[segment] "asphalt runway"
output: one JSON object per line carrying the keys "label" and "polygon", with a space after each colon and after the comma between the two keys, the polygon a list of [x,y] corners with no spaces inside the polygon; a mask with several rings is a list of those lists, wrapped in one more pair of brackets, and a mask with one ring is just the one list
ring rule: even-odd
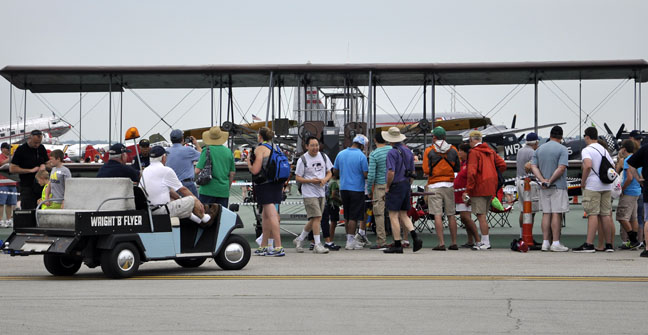
{"label": "asphalt runway", "polygon": [[645,333],[644,307],[648,298],[648,259],[639,258],[636,251],[588,254],[531,252],[524,254],[501,249],[481,252],[467,250],[435,252],[427,248],[413,255],[409,249],[402,255],[386,255],[373,250],[341,251],[327,255],[297,254],[291,248],[283,258],[253,257],[245,269],[233,272],[221,271],[212,260],[197,269],[182,269],[171,261],[144,263],[137,277],[125,280],[105,280],[100,269],[83,267],[75,277],[51,277],[45,270],[40,256],[18,257],[0,255],[0,283],[3,312],[0,321],[2,334],[28,333],[141,333],[280,334],[329,333],[354,334],[398,333],[415,334],[479,332],[484,333],[579,334],[583,333],[630,334]]}

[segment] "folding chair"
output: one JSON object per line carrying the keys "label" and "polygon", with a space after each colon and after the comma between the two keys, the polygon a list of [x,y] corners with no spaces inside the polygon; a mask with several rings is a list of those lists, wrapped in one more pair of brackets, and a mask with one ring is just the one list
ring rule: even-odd
{"label": "folding chair", "polygon": [[498,227],[506,227],[505,226],[512,227],[508,219],[511,212],[514,206],[512,205],[518,200],[516,200],[511,203],[507,203],[507,207],[504,207],[504,210],[499,210],[495,208],[491,205],[489,211],[487,215],[487,220],[489,224],[490,228]]}

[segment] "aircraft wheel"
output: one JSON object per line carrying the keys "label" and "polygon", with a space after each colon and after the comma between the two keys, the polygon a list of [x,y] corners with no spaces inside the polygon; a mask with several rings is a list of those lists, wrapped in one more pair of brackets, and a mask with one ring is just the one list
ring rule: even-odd
{"label": "aircraft wheel", "polygon": [[103,251],[101,255],[101,268],[105,275],[110,278],[127,278],[132,276],[137,272],[140,262],[140,257],[138,249],[131,242],[126,242],[124,243],[119,243],[114,249]]}
{"label": "aircraft wheel", "polygon": [[43,259],[45,267],[52,275],[57,276],[70,276],[75,274],[80,268],[82,263],[81,260],[76,260],[73,258],[68,256],[55,254],[45,254]]}
{"label": "aircraft wheel", "polygon": [[206,260],[206,258],[202,257],[198,257],[200,258],[187,258],[175,259],[175,262],[182,267],[187,268],[195,268],[201,266]]}
{"label": "aircraft wheel", "polygon": [[216,263],[224,270],[239,270],[245,267],[249,261],[251,256],[251,252],[249,244],[244,238],[238,235],[232,234],[227,239],[220,251],[215,258]]}

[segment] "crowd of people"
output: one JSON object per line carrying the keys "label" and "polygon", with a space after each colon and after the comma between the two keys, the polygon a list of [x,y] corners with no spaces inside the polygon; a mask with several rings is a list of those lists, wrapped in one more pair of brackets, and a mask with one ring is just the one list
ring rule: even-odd
{"label": "crowd of people", "polygon": [[[421,249],[423,243],[410,218],[412,184],[415,174],[415,155],[404,143],[407,137],[396,127],[375,133],[372,143],[363,135],[355,135],[351,146],[339,152],[333,161],[322,151],[318,138],[313,136],[304,139],[305,152],[293,161],[294,174],[308,220],[293,242],[298,253],[308,248],[318,255],[343,248],[333,242],[341,207],[344,213],[346,250],[377,249],[389,253],[400,253],[411,245],[414,252]],[[245,162],[253,178],[254,199],[262,211],[262,233],[255,256],[285,256],[280,237],[278,206],[282,201],[286,182],[262,177],[274,152],[282,153],[273,143],[274,132],[266,127],[259,129],[257,147],[249,152],[245,149],[232,151],[224,145],[230,135],[219,127],[213,127],[202,134],[203,147],[192,137],[185,137],[181,130],[173,130],[170,135],[172,147],[151,146],[147,139],[139,141],[140,154],[132,165],[127,164],[130,150],[120,143],[113,144],[108,151],[108,160],[99,170],[97,177],[126,177],[139,184],[147,195],[154,211],[192,220],[202,226],[210,226],[214,213],[214,204],[228,206],[236,162]],[[478,130],[470,131],[467,142],[457,147],[447,142],[445,128],[437,127],[432,130],[432,143],[422,151],[422,170],[427,179],[423,194],[428,215],[433,216],[437,242],[432,251],[457,250],[462,247],[481,251],[491,249],[487,215],[493,200],[501,189],[506,163],[483,139]],[[614,251],[615,226],[612,216],[612,203],[616,186],[619,196],[616,217],[621,229],[622,249],[644,248],[640,256],[647,257],[644,218],[646,191],[642,184],[648,173],[648,149],[641,145],[641,133],[634,130],[622,144],[615,164],[605,141],[600,140],[596,128],[588,127],[582,135],[586,144],[581,153],[583,208],[587,219],[586,240],[572,252]],[[520,205],[527,200],[532,203],[531,224],[537,212],[541,212],[542,242],[535,242],[542,251],[563,252],[571,250],[561,242],[562,220],[569,207],[567,179],[568,149],[562,144],[563,130],[559,125],[551,128],[549,140],[541,144],[536,133],[527,133],[525,145],[517,154],[516,185]],[[18,147],[11,156],[9,144],[1,145],[0,165],[9,163],[9,171],[19,176],[19,183],[5,177],[0,178],[0,203],[4,217],[0,226],[11,226],[12,212],[17,203],[16,190],[19,185],[21,209],[33,209],[39,206],[44,209],[64,208],[65,180],[72,177],[69,169],[64,166],[65,155],[60,149],[48,153],[42,144],[42,133],[34,129],[26,142]],[[457,215],[466,230],[467,241],[459,246]],[[371,244],[367,232],[369,219],[376,233],[375,242]],[[533,178],[530,192],[524,192],[524,179]],[[450,230],[449,242],[444,234],[444,217]],[[205,172],[208,177],[197,186],[197,177]],[[520,236],[524,217],[520,212]]]}

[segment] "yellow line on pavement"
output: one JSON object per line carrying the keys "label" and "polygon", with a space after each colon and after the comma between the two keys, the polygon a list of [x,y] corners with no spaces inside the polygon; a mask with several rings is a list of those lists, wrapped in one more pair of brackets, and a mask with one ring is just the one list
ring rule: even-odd
{"label": "yellow line on pavement", "polygon": [[[648,282],[648,277],[616,276],[527,276],[505,275],[144,275],[131,278],[133,280],[395,280],[418,281],[534,281],[569,281],[592,282]],[[61,277],[47,276],[0,276],[0,281],[23,281],[46,280],[91,280],[104,279],[104,277],[98,276],[89,277],[79,276]]]}

